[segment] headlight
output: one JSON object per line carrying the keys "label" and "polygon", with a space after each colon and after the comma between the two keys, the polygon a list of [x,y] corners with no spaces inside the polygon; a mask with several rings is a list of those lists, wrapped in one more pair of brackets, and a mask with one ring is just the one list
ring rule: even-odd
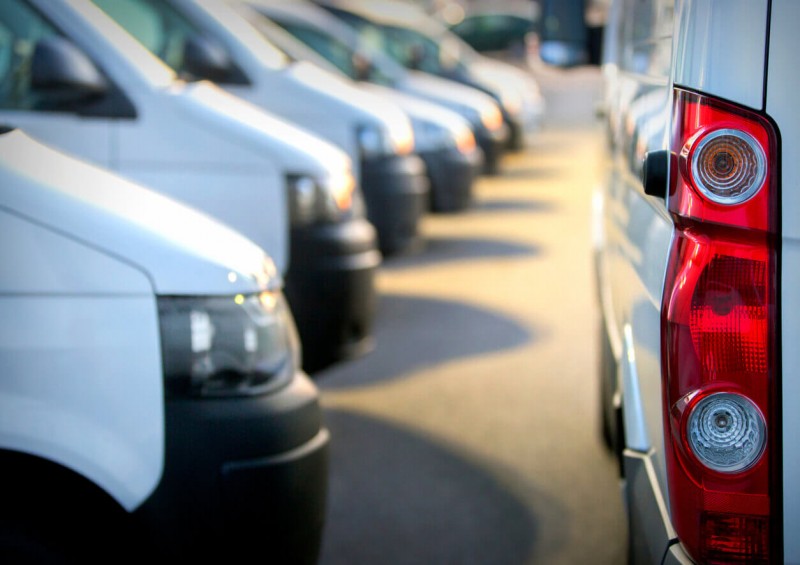
{"label": "headlight", "polygon": [[486,106],[481,112],[481,122],[486,129],[493,131],[501,128],[503,124],[503,119],[502,114],[497,105],[493,104],[490,106]]}
{"label": "headlight", "polygon": [[455,146],[456,142],[454,134],[448,129],[435,123],[421,120],[412,120],[417,150],[421,152],[426,151],[434,151]]}
{"label": "headlight", "polygon": [[494,131],[502,127],[503,122],[503,118],[499,108],[495,103],[482,106],[480,110],[467,106],[463,106],[458,108],[459,113],[470,123],[474,130],[486,129],[490,131]]}
{"label": "headlight", "polygon": [[455,148],[460,152],[465,154],[470,152],[474,149],[476,144],[474,136],[471,129],[465,124],[456,128],[450,127],[445,127],[436,123],[420,120],[413,121],[416,144],[418,151],[433,151],[446,148]]}
{"label": "headlight", "polygon": [[389,155],[394,153],[394,148],[389,132],[376,125],[361,125],[357,131],[357,139],[360,152],[362,156],[368,158]]}
{"label": "headlight", "polygon": [[261,394],[288,382],[299,365],[299,342],[289,308],[280,292],[266,291],[257,295],[240,295],[224,297],[158,297],[158,305],[165,387],[169,396],[225,396]]}
{"label": "headlight", "polygon": [[294,227],[306,225],[318,222],[335,222],[347,217],[354,209],[358,209],[358,194],[355,181],[351,173],[349,171],[329,175],[323,178],[317,178],[307,175],[296,174],[287,176],[287,182],[291,222]]}
{"label": "headlight", "polygon": [[522,111],[523,103],[523,99],[520,93],[507,89],[503,89],[500,94],[500,102],[508,114],[513,115],[517,115]]}
{"label": "headlight", "polygon": [[466,106],[460,106],[454,109],[467,120],[473,129],[478,129],[482,128],[482,117],[481,112],[476,109],[472,107]]}
{"label": "headlight", "polygon": [[356,134],[359,149],[362,157],[367,158],[373,158],[396,154],[403,155],[411,153],[415,146],[414,133],[410,124],[403,124],[395,123],[390,131],[377,124],[362,125],[358,127]]}

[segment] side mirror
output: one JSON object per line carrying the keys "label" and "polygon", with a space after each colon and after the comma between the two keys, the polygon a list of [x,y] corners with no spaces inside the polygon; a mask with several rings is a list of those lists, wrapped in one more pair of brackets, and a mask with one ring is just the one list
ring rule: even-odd
{"label": "side mirror", "polygon": [[352,66],[354,70],[354,78],[358,81],[369,81],[372,74],[372,64],[368,56],[357,52],[352,55]]}
{"label": "side mirror", "polygon": [[64,102],[76,101],[93,96],[105,95],[109,87],[105,78],[89,58],[71,42],[61,37],[48,37],[37,42],[33,54],[31,68],[31,88],[50,94]]}
{"label": "side mirror", "polygon": [[415,70],[420,70],[422,66],[425,59],[425,49],[423,45],[419,44],[414,44],[409,47],[408,52],[408,68]]}
{"label": "side mirror", "polygon": [[198,78],[210,80],[214,82],[224,82],[231,74],[233,67],[232,63],[225,48],[218,43],[206,37],[198,35],[194,35],[185,42],[184,49],[183,66],[185,71]]}

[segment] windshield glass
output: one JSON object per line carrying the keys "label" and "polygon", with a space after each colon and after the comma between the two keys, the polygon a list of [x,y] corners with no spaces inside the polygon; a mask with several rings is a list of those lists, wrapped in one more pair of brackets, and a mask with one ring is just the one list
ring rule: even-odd
{"label": "windshield glass", "polygon": [[[192,80],[205,77],[196,77],[188,70],[186,61],[187,43],[194,38],[208,38],[209,34],[186,15],[165,0],[92,0],[95,4],[103,10],[150,51],[170,67],[183,79]],[[278,50],[273,47],[275,68],[286,65],[286,57]],[[223,49],[221,45],[214,43],[218,48]]]}
{"label": "windshield glass", "polygon": [[381,25],[360,18],[351,20],[363,41],[371,47],[387,54],[396,62],[406,68],[442,75],[464,70],[465,63],[470,54],[470,49],[465,48],[462,41],[451,33],[444,30],[436,34],[425,33],[413,28],[403,26]]}
{"label": "windshield glass", "polygon": [[284,67],[295,60],[279,46],[272,41],[268,34],[261,30],[263,26],[270,23],[259,13],[255,10],[244,4],[237,1],[228,4],[248,25],[256,31],[263,42],[259,47],[259,55],[263,62],[270,68],[277,69]]}
{"label": "windshield glass", "polygon": [[[267,22],[276,24],[308,47],[312,49],[353,80],[362,80],[391,87],[401,79],[406,71],[389,57],[357,39],[354,43],[346,41],[325,30],[296,21],[286,21],[274,19]],[[269,27],[263,24],[256,28],[269,37]]]}
{"label": "windshield glass", "polygon": [[92,0],[96,4],[150,51],[181,76],[183,71],[184,44],[193,35],[202,33],[195,26],[163,1],[143,0]]}

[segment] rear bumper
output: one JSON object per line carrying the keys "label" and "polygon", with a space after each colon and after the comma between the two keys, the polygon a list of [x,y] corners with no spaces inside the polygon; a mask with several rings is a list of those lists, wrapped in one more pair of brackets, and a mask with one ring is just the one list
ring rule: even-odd
{"label": "rear bumper", "polygon": [[[658,484],[653,459],[653,452],[645,453],[627,449],[624,452],[624,469],[626,485],[626,498],[629,522],[629,536],[631,563],[661,563],[671,544],[676,543],[677,537],[670,521],[667,504]],[[676,561],[681,564],[686,561]]]}
{"label": "rear bumper", "polygon": [[417,248],[422,242],[419,226],[420,220],[427,207],[429,186],[424,162],[417,154],[403,156],[395,155],[361,161],[361,183],[367,209],[367,217],[377,230],[380,250],[385,256]]}
{"label": "rear bumper", "polygon": [[454,148],[433,151],[420,153],[426,165],[430,184],[430,209],[435,212],[449,212],[461,210],[467,208],[472,202],[474,180],[480,174],[483,164],[483,154],[478,148],[465,155]]}
{"label": "rear bumper", "polygon": [[275,392],[259,396],[218,399],[168,399],[165,404],[165,466],[159,488],[134,514],[154,544],[153,551],[166,557],[179,557],[182,561],[220,559],[234,561],[256,552],[268,555],[271,562],[314,563],[318,556],[323,528],[327,491],[328,433],[322,424],[317,388],[305,375],[298,373],[289,384]]}
{"label": "rear bumper", "polygon": [[297,325],[302,344],[304,369],[310,373],[316,372],[338,361],[353,358],[370,351],[373,345],[372,327],[376,304],[375,274],[381,262],[376,230],[367,220],[359,218],[342,223],[317,225],[313,227],[293,230],[291,237],[291,262],[286,277],[285,292]]}

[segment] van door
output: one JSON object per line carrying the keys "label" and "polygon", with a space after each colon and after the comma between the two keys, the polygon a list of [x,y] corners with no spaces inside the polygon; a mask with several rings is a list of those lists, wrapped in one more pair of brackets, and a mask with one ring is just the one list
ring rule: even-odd
{"label": "van door", "polygon": [[[603,191],[603,241],[598,257],[602,309],[608,338],[616,363],[616,381],[604,385],[621,393],[624,428],[625,470],[628,487],[636,492],[629,497],[631,517],[633,550],[647,562],[660,558],[667,546],[668,537],[636,534],[636,528],[664,530],[663,524],[650,524],[660,515],[638,506],[641,501],[654,501],[666,495],[666,480],[663,461],[662,405],[661,394],[660,315],[663,281],[672,232],[672,223],[666,209],[665,194],[660,197],[645,194],[642,181],[643,163],[647,153],[668,148],[671,99],[670,68],[672,41],[673,0],[618,0],[622,4],[609,12],[620,19],[609,22],[606,33],[618,34],[620,48],[606,64],[615,69],[605,75],[616,83],[606,86],[617,94],[609,99],[608,117],[610,170]],[[645,540],[657,540],[648,547]]]}
{"label": "van door", "polygon": [[37,10],[24,0],[4,0],[0,5],[0,119],[4,124],[19,128],[51,145],[69,147],[74,155],[107,167],[112,166],[112,123],[117,118],[131,118],[135,113],[133,107],[111,80],[96,67],[82,51],[66,39],[60,31]]}

